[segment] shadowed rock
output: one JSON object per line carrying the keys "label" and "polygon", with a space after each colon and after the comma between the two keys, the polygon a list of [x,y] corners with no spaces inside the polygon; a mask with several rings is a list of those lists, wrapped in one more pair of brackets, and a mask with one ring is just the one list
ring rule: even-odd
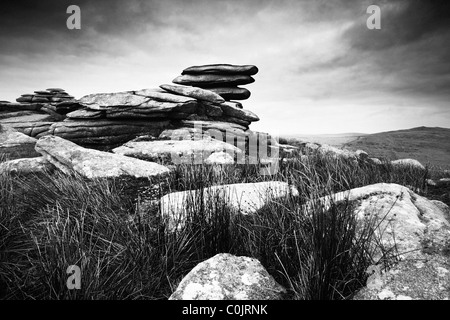
{"label": "shadowed rock", "polygon": [[170,128],[170,121],[129,121],[109,120],[91,121],[87,121],[66,121],[54,123],[48,129],[47,134],[58,136],[71,141],[82,144],[107,145],[124,143],[140,135],[150,134],[157,137],[164,129]]}
{"label": "shadowed rock", "polygon": [[250,75],[254,75],[258,72],[258,68],[253,65],[242,65],[220,64],[212,64],[208,65],[196,66],[189,67],[183,70],[182,74],[206,74],[210,73],[215,74],[233,74]]}
{"label": "shadowed rock", "polygon": [[207,74],[203,74],[195,75],[189,74],[185,74],[175,78],[172,82],[177,84],[186,85],[197,86],[205,88],[209,87],[232,86],[243,85],[252,83],[256,80],[250,76],[244,75],[229,75]]}
{"label": "shadowed rock", "polygon": [[244,100],[249,98],[251,94],[252,93],[248,90],[244,88],[234,87],[211,87],[207,89],[219,95],[226,100]]}

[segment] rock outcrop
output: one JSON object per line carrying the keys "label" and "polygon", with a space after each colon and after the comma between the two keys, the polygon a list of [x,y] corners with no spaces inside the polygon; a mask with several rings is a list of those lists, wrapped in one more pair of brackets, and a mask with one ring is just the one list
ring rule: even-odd
{"label": "rock outcrop", "polygon": [[189,272],[182,280],[175,291],[168,300],[280,300],[287,291],[279,284],[275,280],[265,269],[257,259],[246,257],[240,257],[224,253],[220,253],[211,258],[200,263]]}
{"label": "rock outcrop", "polygon": [[181,76],[176,77],[173,82],[177,84],[194,86],[207,89],[214,92],[219,95],[224,99],[228,101],[233,99],[236,100],[244,100],[250,97],[250,92],[248,90],[237,86],[253,83],[255,81],[252,75],[255,75],[258,71],[258,67],[250,65],[212,64],[210,65],[195,66],[184,69]]}

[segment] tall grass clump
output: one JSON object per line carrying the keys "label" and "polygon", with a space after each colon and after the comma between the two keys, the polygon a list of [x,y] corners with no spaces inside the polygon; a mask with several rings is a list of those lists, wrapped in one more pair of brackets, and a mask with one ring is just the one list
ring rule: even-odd
{"label": "tall grass clump", "polygon": [[[280,171],[270,176],[260,174],[261,165],[177,165],[166,181],[139,181],[141,188],[133,188],[133,180],[127,181],[128,189],[121,180],[88,180],[76,175],[64,175],[58,172],[24,177],[7,175],[0,176],[0,247],[0,283],[4,289],[0,292],[1,298],[40,299],[167,299],[175,289],[180,280],[198,263],[219,253],[251,256],[260,260],[265,267],[289,292],[287,299],[345,299],[365,284],[367,267],[374,263],[374,243],[378,243],[374,231],[375,225],[370,221],[362,225],[355,219],[353,204],[341,202],[324,209],[319,199],[337,192],[374,183],[383,182],[419,186],[424,176],[415,176],[413,172],[400,171],[387,164],[378,166],[366,163],[317,155],[313,155],[305,159],[280,163]],[[298,190],[298,195],[289,194],[282,198],[268,196],[271,200],[255,214],[244,216],[228,205],[227,194],[209,194],[210,201],[203,201],[211,186],[224,184],[272,181],[287,181]],[[141,201],[141,189],[154,190],[155,183],[157,191],[146,198],[154,200],[172,191],[198,190],[185,202],[185,214],[178,228],[170,232],[166,220],[160,216],[158,204]],[[68,290],[66,286],[68,275],[66,271],[69,265],[78,265],[82,270],[81,290]]]}

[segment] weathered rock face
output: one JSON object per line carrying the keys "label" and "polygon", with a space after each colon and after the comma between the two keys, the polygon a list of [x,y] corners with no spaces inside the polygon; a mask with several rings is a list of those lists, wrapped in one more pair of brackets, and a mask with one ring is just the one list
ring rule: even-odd
{"label": "weathered rock face", "polygon": [[228,101],[233,100],[244,100],[248,99],[251,95],[250,91],[244,88],[236,87],[216,87],[212,88],[207,89],[219,95],[223,98]]}
{"label": "weathered rock face", "polygon": [[[335,194],[332,198],[336,204],[348,200],[356,205],[354,211],[359,221],[364,222],[371,218],[380,223],[375,233],[383,245],[387,249],[395,247],[399,258],[413,258],[421,255],[424,248],[423,244],[430,241],[437,245],[443,246],[450,241],[450,224],[445,213],[433,202],[416,194],[404,186],[393,184],[379,183]],[[320,200],[326,208],[330,206],[331,197],[325,197]]]}
{"label": "weathered rock face", "polygon": [[225,151],[231,154],[236,155],[241,154],[242,151],[230,144],[209,138],[210,139],[193,140],[173,140],[151,141],[145,141],[137,142],[131,141],[118,148],[112,150],[114,153],[141,159],[152,161],[158,161],[156,160],[178,164],[199,164],[204,163],[207,158],[213,153],[217,151]]}
{"label": "weathered rock face", "polygon": [[137,136],[149,134],[157,136],[165,129],[170,127],[170,121],[135,121],[103,120],[93,121],[84,120],[80,121],[65,121],[52,124],[44,134],[58,136],[76,143],[87,145],[115,145],[131,140]]}
{"label": "weathered rock face", "polygon": [[218,201],[222,199],[231,210],[246,215],[255,213],[271,200],[285,197],[289,195],[298,195],[298,190],[284,182],[276,181],[268,181],[270,182],[249,183],[245,183],[214,186],[200,190],[195,190],[176,192],[165,195],[160,200],[162,216],[168,220],[168,229],[173,230],[183,225],[187,212],[187,202],[200,201],[203,194],[203,199],[205,206]]}
{"label": "weathered rock face", "polygon": [[229,254],[223,253],[215,256],[199,264],[185,276],[174,293],[170,296],[169,300],[281,300],[283,295],[287,291],[272,278],[257,259],[246,257],[239,257]]}
{"label": "weathered rock face", "polygon": [[7,158],[12,159],[27,157],[37,157],[38,155],[34,148],[37,140],[34,138],[30,137],[11,128],[0,125],[0,154],[4,154]]}
{"label": "weathered rock face", "polygon": [[355,300],[450,300],[450,260],[449,255],[429,254],[425,254],[422,259],[401,261],[389,270],[382,272],[378,266],[372,266],[369,268],[370,274],[366,287],[357,292],[353,298]]}
{"label": "weathered rock face", "polygon": [[36,144],[36,150],[43,155],[45,159],[63,172],[70,174],[72,170],[87,178],[108,178],[125,176],[129,176],[137,178],[146,178],[163,176],[169,173],[169,169],[161,165],[120,155],[84,148],[79,146],[74,143],[55,136],[46,136],[39,139]]}
{"label": "weathered rock face", "polygon": [[48,173],[54,171],[55,167],[43,157],[37,157],[33,158],[24,158],[11,160],[0,163],[0,173],[4,173],[24,175],[34,173],[32,174],[41,173]]}

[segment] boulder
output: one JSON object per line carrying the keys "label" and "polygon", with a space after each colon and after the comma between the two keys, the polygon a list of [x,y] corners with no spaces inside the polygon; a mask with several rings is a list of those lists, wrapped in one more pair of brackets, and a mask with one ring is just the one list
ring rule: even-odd
{"label": "boulder", "polygon": [[207,158],[213,153],[217,151],[225,151],[232,154],[240,155],[243,151],[227,143],[209,138],[205,138],[200,140],[171,140],[149,141],[142,141],[138,142],[132,141],[128,142],[122,146],[111,150],[116,154],[118,154],[145,160],[154,161],[159,160],[176,164],[199,164],[204,163]]}
{"label": "boulder", "polygon": [[163,177],[169,173],[169,169],[164,166],[154,163],[124,156],[81,147],[74,143],[56,136],[46,136],[39,139],[36,144],[36,150],[43,155],[46,160],[65,173],[69,174],[73,171],[89,179],[98,178],[113,178],[127,176],[138,178],[142,178]]}
{"label": "boulder", "polygon": [[0,173],[17,174],[21,175],[43,173],[47,173],[51,172],[55,167],[43,157],[36,157],[34,158],[23,158],[6,161],[0,163]]}
{"label": "boulder", "polygon": [[254,214],[270,201],[282,198],[291,195],[298,196],[298,190],[284,182],[276,181],[265,181],[267,182],[233,184],[213,186],[208,188],[195,190],[183,191],[171,193],[164,196],[160,199],[160,206],[161,214],[167,221],[168,230],[172,231],[183,226],[188,212],[188,207],[197,205],[197,201],[201,201],[200,197],[203,195],[204,206],[207,208],[221,199],[232,211],[246,215]]}
{"label": "boulder", "polygon": [[189,67],[183,70],[182,74],[206,74],[210,73],[215,74],[229,74],[254,75],[258,72],[258,68],[253,65],[242,65],[220,64],[211,64],[209,65],[195,66]]}
{"label": "boulder", "polygon": [[[398,259],[417,258],[422,256],[425,244],[431,241],[437,246],[444,247],[450,243],[450,222],[445,212],[433,202],[416,194],[406,187],[396,184],[379,183],[335,194],[330,197],[324,197],[318,200],[327,210],[333,202],[337,204],[348,201],[355,206],[353,211],[359,221],[364,224],[369,219],[375,219],[377,226],[375,232],[376,236],[385,249],[395,249]],[[377,261],[383,253],[377,252]]]}
{"label": "boulder", "polygon": [[168,300],[281,300],[287,291],[280,285],[274,279],[256,259],[242,256],[238,257],[227,253],[222,253],[200,263],[189,272],[182,280],[175,291]]}
{"label": "boulder", "polygon": [[215,93],[211,91],[200,88],[192,87],[188,86],[172,85],[165,84],[160,86],[160,88],[172,93],[176,94],[191,97],[203,101],[207,101],[215,103],[221,103],[225,101],[222,97]]}
{"label": "boulder", "polygon": [[207,89],[217,94],[226,100],[244,100],[249,98],[251,94],[252,93],[248,90],[244,88],[236,87],[211,87]]}
{"label": "boulder", "polygon": [[37,140],[36,139],[19,132],[9,127],[4,127],[0,125],[0,154],[3,154],[7,156],[7,158],[12,159],[27,157],[35,157],[39,155],[34,148]]}
{"label": "boulder", "polygon": [[217,151],[219,152],[214,152],[205,160],[205,164],[216,164],[223,165],[230,164],[234,164],[234,158],[229,153],[221,151]]}
{"label": "boulder", "polygon": [[391,164],[396,167],[400,168],[404,167],[405,168],[412,168],[421,170],[425,170],[425,168],[418,160],[412,159],[399,159],[397,160],[391,161]]}
{"label": "boulder", "polygon": [[229,75],[207,74],[185,74],[175,78],[172,82],[177,84],[184,85],[188,85],[201,87],[205,88],[209,87],[232,86],[243,85],[252,83],[256,80],[250,76],[246,75]]}

